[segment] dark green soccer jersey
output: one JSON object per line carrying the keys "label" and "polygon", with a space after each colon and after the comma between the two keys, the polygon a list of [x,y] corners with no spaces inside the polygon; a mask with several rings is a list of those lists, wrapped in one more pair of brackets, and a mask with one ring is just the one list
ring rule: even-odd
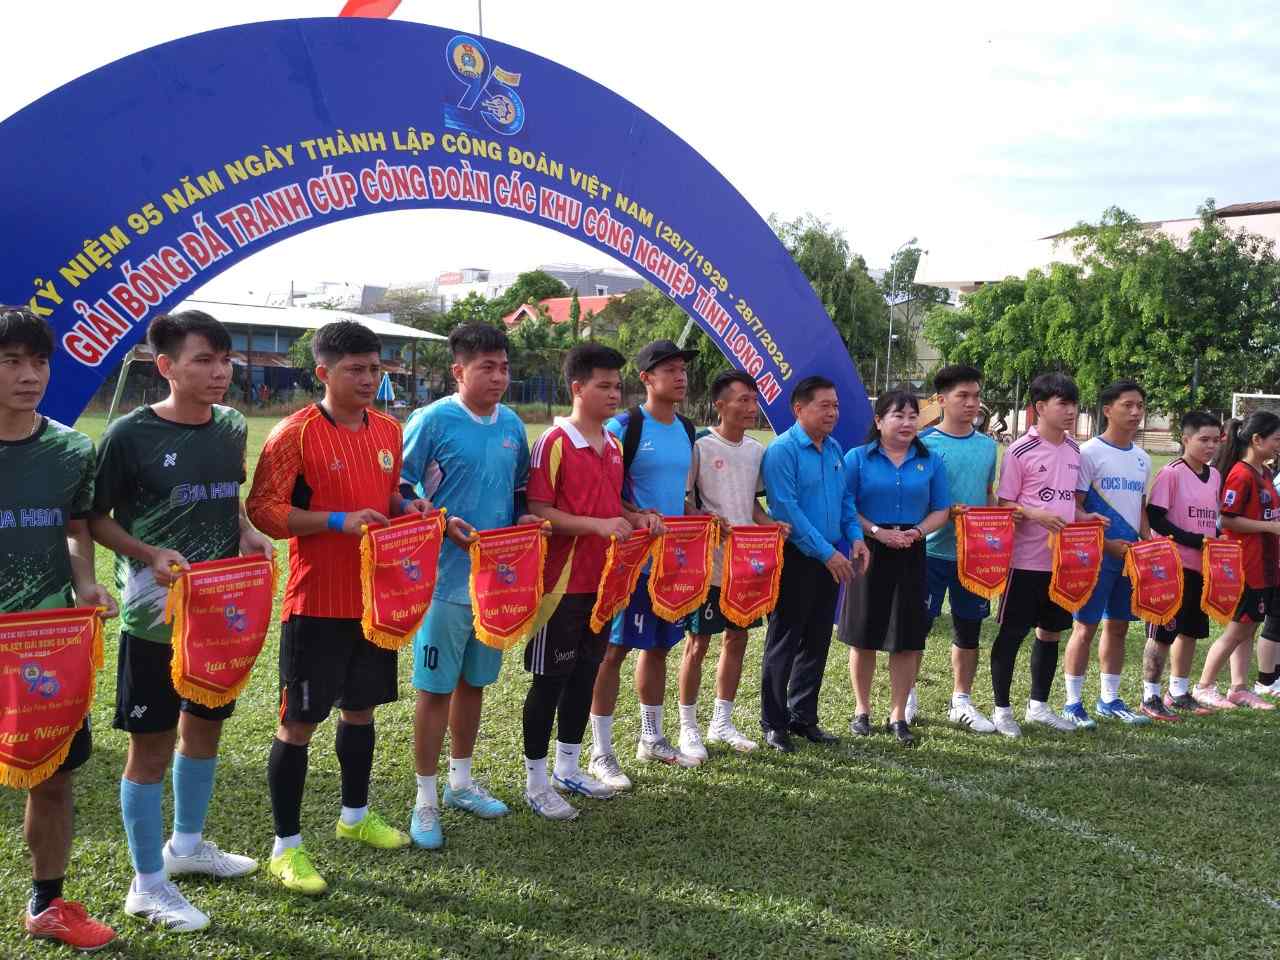
{"label": "dark green soccer jersey", "polygon": [[92,442],[84,434],[44,417],[41,425],[31,437],[21,441],[0,441],[0,612],[8,613],[73,605],[72,574],[66,527],[71,520],[86,518],[92,501],[95,457]]}
{"label": "dark green soccer jersey", "polygon": [[[240,485],[245,481],[246,421],[236,409],[215,405],[211,419],[202,425],[179,424],[162,418],[147,405],[110,424],[99,446],[93,510],[98,514],[110,513],[129,534],[149,546],[177,550],[191,563],[234,556],[238,554]],[[150,568],[138,561],[117,555],[116,584],[120,592],[122,628],[137,637],[161,643],[170,643],[171,629],[163,620],[167,590],[155,584]]]}

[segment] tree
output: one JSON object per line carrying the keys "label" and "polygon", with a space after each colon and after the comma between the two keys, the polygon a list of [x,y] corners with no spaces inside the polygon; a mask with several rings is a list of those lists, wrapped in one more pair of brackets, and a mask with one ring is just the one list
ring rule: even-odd
{"label": "tree", "polygon": [[949,297],[947,289],[918,284],[914,280],[923,251],[913,244],[902,248],[893,257],[879,285],[894,315],[893,330],[895,340],[893,355],[902,361],[901,368],[915,363],[917,337],[921,331],[924,317],[934,306],[945,303]]}
{"label": "tree", "polygon": [[498,297],[489,302],[487,321],[496,325],[502,323],[502,319],[524,304],[536,304],[545,299],[568,296],[570,292],[568,287],[558,279],[540,269],[519,274],[509,288]]}
{"label": "tree", "polygon": [[571,300],[569,310],[569,321],[571,328],[572,339],[576,342],[580,337],[581,306],[577,289],[575,288],[571,294]]}
{"label": "tree", "polygon": [[554,394],[563,355],[572,345],[572,337],[567,324],[553,325],[543,313],[535,317],[527,317],[509,333],[509,337],[513,352],[524,369],[535,371],[543,378],[545,385],[544,396],[548,420],[551,416]]}

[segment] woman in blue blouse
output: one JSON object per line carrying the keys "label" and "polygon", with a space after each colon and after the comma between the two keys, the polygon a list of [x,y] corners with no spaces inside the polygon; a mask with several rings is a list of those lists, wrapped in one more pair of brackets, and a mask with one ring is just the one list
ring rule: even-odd
{"label": "woman in blue blouse", "polygon": [[943,460],[933,456],[917,437],[920,404],[911,392],[892,389],[876,399],[874,423],[867,444],[850,450],[845,457],[847,480],[857,505],[860,523],[872,557],[866,576],[865,627],[840,638],[850,645],[850,673],[857,706],[850,730],[861,737],[871,734],[870,692],[879,650],[889,654],[891,701],[888,729],[906,746],[916,743],[905,717],[906,700],[917,675],[928,629],[925,536],[946,523],[951,500]]}

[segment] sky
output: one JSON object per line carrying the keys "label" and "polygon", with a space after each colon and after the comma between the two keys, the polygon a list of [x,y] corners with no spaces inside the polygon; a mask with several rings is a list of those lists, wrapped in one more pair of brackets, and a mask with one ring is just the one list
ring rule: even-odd
{"label": "sky", "polygon": [[[483,35],[556,60],[604,84],[653,115],[698,149],[765,217],[813,214],[840,228],[871,267],[883,267],[900,244],[915,237],[936,260],[981,256],[998,263],[1028,241],[1096,217],[1113,204],[1147,220],[1189,217],[1208,196],[1227,203],[1279,199],[1275,176],[1280,120],[1274,105],[1280,84],[1280,50],[1273,4],[1254,4],[998,3],[841,4],[793,0],[785,4],[600,0],[545,3],[483,0]],[[324,280],[384,284],[422,280],[465,265],[517,271],[548,261],[604,264],[603,254],[560,234],[505,218],[445,211],[402,211],[328,225],[274,245],[212,281],[203,294],[222,297]],[[6,55],[0,62],[0,117],[6,117],[53,88],[113,59],[177,37],[256,19],[336,15],[342,0],[222,0],[218,3],[45,1],[6,9]],[[475,31],[476,0],[404,0],[395,18]]]}

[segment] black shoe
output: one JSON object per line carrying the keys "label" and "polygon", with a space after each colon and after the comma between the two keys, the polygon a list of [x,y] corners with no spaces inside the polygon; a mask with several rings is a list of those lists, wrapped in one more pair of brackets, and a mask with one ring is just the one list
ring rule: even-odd
{"label": "black shoe", "polygon": [[871,727],[869,715],[864,713],[855,715],[850,725],[850,730],[853,735],[861,737],[865,737],[871,734]]}
{"label": "black shoe", "polygon": [[890,721],[888,724],[888,730],[895,735],[900,743],[906,747],[915,747],[917,742],[909,726],[905,721]]}
{"label": "black shoe", "polygon": [[794,753],[796,749],[786,732],[770,730],[765,733],[764,742],[767,747],[782,753]]}
{"label": "black shoe", "polygon": [[821,745],[831,745],[839,742],[839,738],[827,732],[815,723],[811,725],[792,723],[790,727],[790,732],[803,737],[813,743]]}

